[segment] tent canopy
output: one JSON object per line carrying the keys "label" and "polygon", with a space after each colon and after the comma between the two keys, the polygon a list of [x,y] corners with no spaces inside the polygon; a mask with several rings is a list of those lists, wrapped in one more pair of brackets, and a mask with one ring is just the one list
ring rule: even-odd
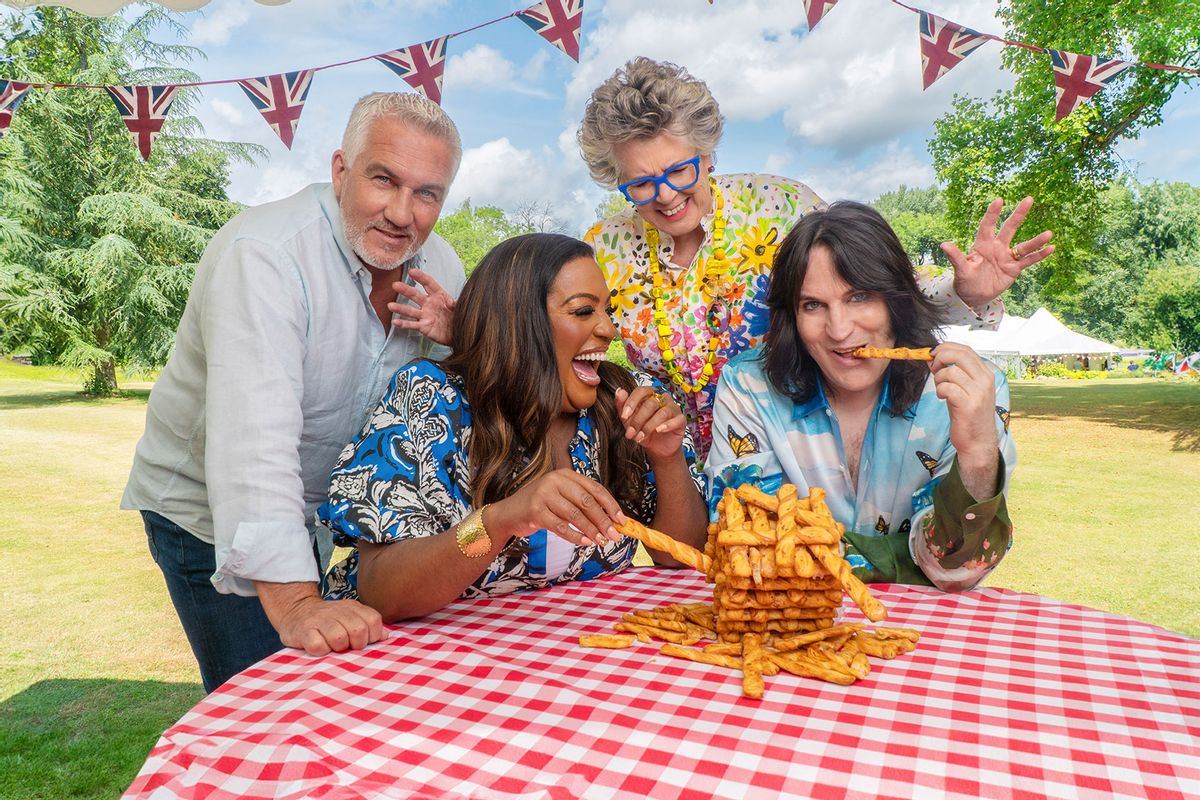
{"label": "tent canopy", "polygon": [[[66,7],[78,12],[94,16],[104,16],[114,14],[126,5],[142,0],[0,0],[0,5],[22,9],[42,5],[52,5]],[[205,5],[211,0],[155,0],[158,4],[176,11],[193,11]],[[281,5],[289,0],[256,0],[259,4],[270,5]]]}
{"label": "tent canopy", "polygon": [[1120,348],[1070,329],[1043,307],[1027,319],[1010,315],[1005,315],[996,331],[971,330],[963,326],[948,326],[943,329],[943,340],[965,344],[983,355],[1014,355],[1027,356],[1116,354]]}

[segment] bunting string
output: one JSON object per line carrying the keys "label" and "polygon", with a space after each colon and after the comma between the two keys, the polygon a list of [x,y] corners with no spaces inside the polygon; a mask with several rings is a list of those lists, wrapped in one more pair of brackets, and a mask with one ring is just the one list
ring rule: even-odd
{"label": "bunting string", "polygon": [[[577,63],[580,54],[584,0],[542,0],[533,6],[451,33],[389,51],[287,73],[248,78],[201,81],[155,86],[109,86],[61,83],[32,83],[0,78],[0,136],[9,125],[19,104],[32,89],[78,89],[105,90],[111,97],[144,159],[149,159],[151,147],[166,118],[175,92],[180,88],[238,84],[286,147],[291,148],[299,120],[315,73],[375,59],[433,102],[441,103],[443,75],[449,40],[513,18],[519,21]],[[1046,54],[1050,58],[1055,88],[1055,119],[1060,121],[1131,67],[1159,69],[1200,76],[1200,69],[1177,65],[1129,61],[1040,47],[974,30],[898,0],[888,1],[917,15],[922,87],[927,89],[988,41]],[[809,31],[834,9],[840,0],[803,0]]]}
{"label": "bunting string", "polygon": [[149,160],[152,145],[167,117],[176,91],[181,88],[237,84],[287,148],[291,148],[299,120],[315,73],[326,70],[375,59],[395,73],[417,91],[440,105],[443,73],[449,40],[511,18],[517,19],[563,53],[578,62],[582,30],[583,0],[543,0],[532,6],[425,42],[389,51],[302,70],[259,77],[176,83],[158,86],[115,86],[61,83],[20,82],[0,78],[0,136],[9,125],[15,109],[30,89],[85,89],[106,91],[116,106],[144,160]]}

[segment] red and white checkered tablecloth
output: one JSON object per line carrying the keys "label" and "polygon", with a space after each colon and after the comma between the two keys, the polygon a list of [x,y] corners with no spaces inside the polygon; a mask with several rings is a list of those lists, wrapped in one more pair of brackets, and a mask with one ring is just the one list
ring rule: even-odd
{"label": "red and white checkered tablecloth", "polygon": [[[622,650],[581,649],[578,634],[604,631],[628,609],[711,598],[710,590],[695,573],[654,569],[492,600],[456,603],[436,615],[393,627],[389,639],[365,650],[315,658],[287,649],[254,666],[210,695],[161,737],[126,798],[322,798],[466,798],[489,800],[589,798],[1033,798],[1200,798],[1200,642],[1135,620],[994,587],[957,595],[897,584],[871,587],[890,610],[887,624],[917,628],[923,635],[916,650],[891,661],[873,659],[870,676],[847,688],[783,673],[767,679],[763,700],[743,698],[740,673],[663,656],[646,643]],[[847,618],[862,619],[850,605]]]}

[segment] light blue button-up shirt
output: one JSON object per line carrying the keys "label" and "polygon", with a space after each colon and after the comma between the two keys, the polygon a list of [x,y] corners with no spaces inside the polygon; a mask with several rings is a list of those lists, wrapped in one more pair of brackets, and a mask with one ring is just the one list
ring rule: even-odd
{"label": "light blue button-up shirt", "polygon": [[[824,488],[831,513],[848,530],[867,535],[906,535],[914,560],[938,584],[978,583],[980,565],[972,565],[973,575],[941,574],[924,537],[919,535],[920,517],[932,512],[934,489],[951,468],[956,451],[949,437],[950,420],[945,401],[937,397],[932,375],[928,378],[918,402],[905,413],[892,417],[890,393],[886,382],[868,423],[862,446],[857,489],[848,470],[838,421],[821,388],[806,402],[798,404],[774,390],[767,377],[759,348],[728,362],[721,376],[714,413],[713,442],[706,469],[712,483],[711,499],[714,507],[725,487],[752,483],[772,493],[784,482],[795,484],[802,497],[813,487]],[[1016,463],[1016,450],[1008,429],[1009,392],[1005,375],[993,367],[996,381],[997,433],[1005,470],[1004,494]]]}
{"label": "light blue button-up shirt", "polygon": [[[145,433],[137,448],[121,508],[156,511],[204,541],[216,545],[216,570],[211,580],[220,592],[254,596],[253,581],[286,582],[319,580],[312,552],[314,511],[326,496],[330,472],[342,448],[354,437],[396,370],[415,357],[438,355],[432,342],[416,332],[384,327],[369,300],[372,276],[346,243],[339,206],[330,184],[315,184],[286,199],[245,210],[214,235],[201,260],[176,337],[175,348],[149,398]],[[448,244],[433,233],[409,264],[427,271],[455,297],[465,282],[462,263]]]}

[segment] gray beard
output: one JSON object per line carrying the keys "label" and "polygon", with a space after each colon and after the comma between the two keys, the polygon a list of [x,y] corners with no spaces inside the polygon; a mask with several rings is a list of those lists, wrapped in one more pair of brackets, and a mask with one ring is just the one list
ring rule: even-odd
{"label": "gray beard", "polygon": [[387,259],[371,258],[366,255],[365,238],[367,231],[362,229],[350,230],[344,225],[344,234],[351,249],[362,262],[370,267],[385,271],[390,271],[400,267],[413,256],[417,248],[411,247],[400,253]]}

